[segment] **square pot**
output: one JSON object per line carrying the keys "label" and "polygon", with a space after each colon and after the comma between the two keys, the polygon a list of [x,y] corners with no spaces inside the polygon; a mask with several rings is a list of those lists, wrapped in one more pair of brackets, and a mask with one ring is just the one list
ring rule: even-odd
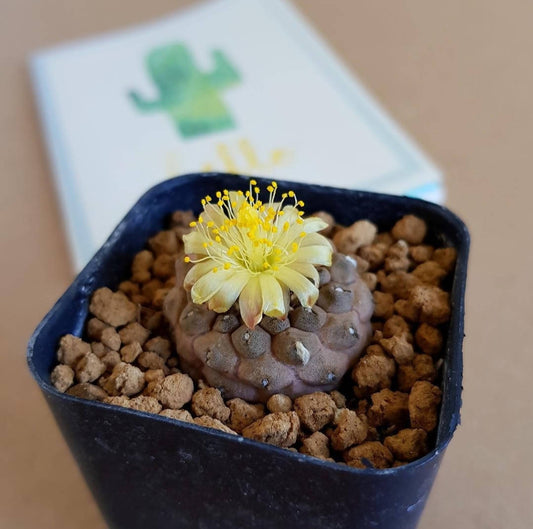
{"label": "square pot", "polygon": [[114,529],[211,528],[313,528],[404,529],[416,527],[445,450],[459,421],[461,398],[464,298],[469,241],[468,231],[462,221],[445,208],[416,199],[297,183],[289,185],[305,203],[307,212],[325,210],[331,212],[339,223],[347,225],[363,217],[375,222],[381,230],[388,229],[403,215],[412,213],[426,220],[429,228],[429,239],[434,245],[454,245],[458,253],[451,291],[452,314],[446,339],[442,381],[443,397],[435,448],[423,458],[404,466],[382,470],[368,469],[363,470],[328,462],[196,425],[98,402],[79,399],[59,392],[50,384],[50,373],[56,362],[56,349],[61,336],[68,333],[82,336],[92,291],[102,286],[116,287],[127,276],[133,255],[143,248],[148,238],[164,227],[169,214],[177,209],[198,209],[202,197],[219,189],[248,188],[248,177],[212,173],[188,175],[166,181],[152,188],[136,203],[106,242],[38,326],[29,343],[27,356],[30,369],[41,389],[110,527]]}

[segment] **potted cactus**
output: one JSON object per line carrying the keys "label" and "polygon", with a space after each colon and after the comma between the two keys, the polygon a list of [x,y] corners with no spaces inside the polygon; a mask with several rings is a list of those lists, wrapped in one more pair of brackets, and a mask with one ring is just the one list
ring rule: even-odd
{"label": "potted cactus", "polygon": [[[28,349],[29,364],[111,528],[160,527],[285,527],[375,527],[414,528],[417,522],[444,452],[459,419],[464,287],[469,236],[462,222],[443,208],[417,200],[315,186],[278,184],[229,175],[187,175],[153,187],[135,206],[34,333]],[[174,210],[194,210],[194,216],[181,212],[171,231],[164,225]],[[356,238],[365,255],[352,252]],[[155,260],[143,249],[148,239]],[[329,212],[305,216],[304,209]],[[399,279],[409,277],[409,294]],[[126,280],[133,257],[132,280]],[[357,230],[338,228],[357,224]]]}
{"label": "potted cactus", "polygon": [[174,327],[174,335],[182,369],[216,387],[223,388],[225,396],[243,398],[250,402],[265,401],[277,392],[293,397],[316,391],[328,391],[336,388],[347,370],[362,351],[371,334],[370,318],[373,310],[372,294],[357,273],[357,263],[353,258],[333,251],[331,241],[319,232],[330,227],[319,217],[303,217],[303,204],[291,189],[277,200],[277,183],[268,185],[269,201],[261,202],[256,180],[252,180],[246,192],[217,192],[217,202],[213,203],[209,195],[202,200],[203,210],[196,221],[191,222],[193,230],[184,236],[184,266],[177,266],[176,285],[166,298],[165,313]]}

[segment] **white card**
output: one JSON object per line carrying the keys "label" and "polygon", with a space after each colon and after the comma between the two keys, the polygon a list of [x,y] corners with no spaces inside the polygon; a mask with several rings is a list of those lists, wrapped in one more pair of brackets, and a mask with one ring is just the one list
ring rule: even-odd
{"label": "white card", "polygon": [[36,53],[30,60],[34,85],[75,266],[78,271],[101,245],[118,222],[145,190],[166,178],[190,172],[215,170],[409,195],[440,201],[443,195],[439,171],[383,111],[291,5],[283,0],[211,0],[152,23]]}

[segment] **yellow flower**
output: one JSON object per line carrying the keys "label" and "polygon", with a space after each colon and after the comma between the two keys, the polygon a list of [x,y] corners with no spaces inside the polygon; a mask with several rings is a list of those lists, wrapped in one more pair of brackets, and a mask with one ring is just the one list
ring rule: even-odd
{"label": "yellow flower", "polygon": [[268,186],[269,198],[265,204],[259,198],[260,191],[253,179],[247,192],[229,191],[217,192],[214,200],[209,195],[202,200],[203,210],[196,222],[190,223],[194,230],[183,238],[187,256],[185,261],[195,263],[184,278],[184,287],[190,289],[193,302],[198,304],[207,303],[210,309],[220,313],[226,312],[238,300],[242,318],[247,327],[252,328],[261,321],[263,315],[280,318],[286,317],[289,309],[290,290],[294,293],[304,307],[312,307],[318,296],[318,272],[315,265],[331,265],[332,248],[328,240],[317,232],[325,228],[327,224],[317,217],[303,218],[303,201],[298,201],[293,191],[283,193],[280,200],[276,202],[277,186],[275,182]]}

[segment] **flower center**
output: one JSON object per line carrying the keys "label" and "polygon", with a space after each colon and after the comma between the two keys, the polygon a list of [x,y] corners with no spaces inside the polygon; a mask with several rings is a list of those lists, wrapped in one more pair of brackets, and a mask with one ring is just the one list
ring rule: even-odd
{"label": "flower center", "polygon": [[[303,202],[298,200],[294,192],[283,193],[280,201],[276,200],[277,184],[273,182],[266,188],[269,193],[268,201],[264,204],[259,197],[260,192],[255,180],[251,180],[249,191],[216,192],[216,204],[208,194],[202,201],[204,209],[197,222],[190,223],[201,235],[204,258],[192,261],[188,256],[184,260],[196,263],[211,258],[216,264],[212,271],[216,272],[221,267],[227,270],[233,267],[243,268],[254,274],[277,271],[280,266],[289,264],[294,261],[302,240],[306,234],[303,230],[295,235],[294,229],[290,230],[291,226],[303,224],[303,212],[297,208],[305,206]],[[284,205],[288,198],[294,204]]]}

